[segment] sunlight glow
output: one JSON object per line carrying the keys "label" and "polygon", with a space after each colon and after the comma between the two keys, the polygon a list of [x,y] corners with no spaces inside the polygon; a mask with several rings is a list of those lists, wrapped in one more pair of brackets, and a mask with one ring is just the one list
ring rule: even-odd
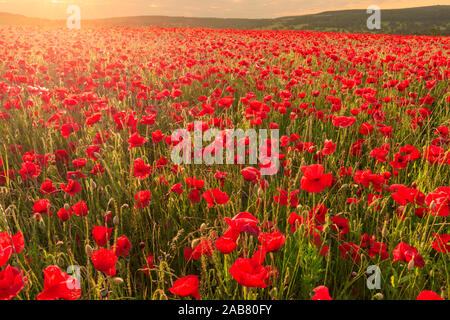
{"label": "sunlight glow", "polygon": [[324,0],[311,1],[307,0],[179,0],[0,0],[0,12],[20,14],[30,17],[57,19],[65,19],[67,6],[76,5],[81,8],[83,19],[145,15],[183,16],[230,18],[273,18],[283,16],[309,14],[332,10],[365,9],[369,6],[375,4],[382,9],[405,8],[445,4],[449,0],[376,0],[362,0],[358,1],[340,0],[329,1]]}

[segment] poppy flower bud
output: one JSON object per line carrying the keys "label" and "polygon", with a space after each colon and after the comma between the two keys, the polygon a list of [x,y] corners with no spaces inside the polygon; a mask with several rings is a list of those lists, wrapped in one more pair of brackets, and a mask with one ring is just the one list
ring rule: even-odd
{"label": "poppy flower bud", "polygon": [[124,280],[123,279],[119,277],[116,277],[112,279],[112,282],[118,284],[123,284],[124,282]]}
{"label": "poppy flower bud", "polygon": [[58,241],[56,244],[56,246],[60,246],[64,245],[64,242],[62,241]]}
{"label": "poppy flower bud", "polygon": [[200,240],[201,239],[194,239],[191,243],[191,248],[194,248],[199,244]]}
{"label": "poppy flower bud", "polygon": [[90,187],[93,191],[94,190],[97,188],[97,183],[96,185],[95,181],[91,180],[90,183]]}
{"label": "poppy flower bud", "polygon": [[85,251],[88,256],[91,256],[92,252],[93,254],[93,249],[90,245],[86,245],[85,247]]}
{"label": "poppy flower bud", "polygon": [[417,187],[417,183],[414,181],[413,183],[412,181],[411,188],[416,188]]}
{"label": "poppy flower bud", "polygon": [[204,223],[202,223],[200,227],[200,232],[203,233],[206,231],[207,227],[208,226]]}
{"label": "poppy flower bud", "polygon": [[145,248],[145,243],[144,242],[140,242],[139,245],[139,246],[141,249]]}
{"label": "poppy flower bud", "polygon": [[117,226],[119,223],[119,217],[118,216],[114,216],[113,220],[113,224]]}
{"label": "poppy flower bud", "polygon": [[125,203],[125,205],[124,203],[121,207],[121,211],[122,210],[129,208],[129,205]]}
{"label": "poppy flower bud", "polygon": [[382,300],[384,299],[384,295],[381,293],[377,293],[374,295],[374,299],[378,300]]}
{"label": "poppy flower bud", "polygon": [[69,211],[71,208],[69,204],[67,203],[64,204],[64,209],[67,211]]}

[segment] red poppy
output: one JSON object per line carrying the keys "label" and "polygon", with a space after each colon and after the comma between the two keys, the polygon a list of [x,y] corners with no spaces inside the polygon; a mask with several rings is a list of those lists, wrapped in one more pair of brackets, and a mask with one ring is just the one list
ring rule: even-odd
{"label": "red poppy", "polygon": [[41,185],[40,190],[41,194],[46,195],[50,195],[58,192],[58,189],[54,186],[52,181],[48,179],[46,179]]}
{"label": "red poppy", "polygon": [[140,136],[138,132],[135,132],[134,134],[130,136],[130,137],[127,141],[129,144],[129,150],[141,146],[147,142],[147,139],[143,137]]}
{"label": "red poppy", "polygon": [[417,300],[445,300],[441,297],[436,293],[432,291],[427,290],[423,290],[417,297]]}
{"label": "red poppy", "polygon": [[393,251],[393,262],[398,261],[403,261],[409,263],[412,259],[414,264],[414,265],[420,268],[422,268],[423,267],[425,263],[423,259],[419,254],[417,248],[410,246],[404,242],[402,240]]}
{"label": "red poppy", "polygon": [[0,267],[4,266],[8,261],[10,258],[13,252],[13,248],[10,246],[5,246],[2,244],[0,244]]}
{"label": "red poppy", "polygon": [[94,163],[93,169],[89,171],[91,174],[95,176],[103,174],[104,170],[104,169],[101,163],[96,163],[95,165]]}
{"label": "red poppy", "polygon": [[325,205],[321,204],[320,204],[316,206],[309,211],[309,218],[313,220],[315,224],[323,224],[325,223],[325,219],[328,209]]}
{"label": "red poppy", "polygon": [[317,193],[322,191],[326,188],[331,186],[333,177],[331,173],[324,174],[324,167],[320,164],[315,164],[307,166],[302,166],[303,175],[300,182],[301,184],[301,189],[311,193]]}
{"label": "red poppy", "polygon": [[125,235],[121,236],[122,237],[117,238],[116,242],[112,249],[116,255],[117,256],[127,256],[129,253],[129,251],[132,247],[131,243]]}
{"label": "red poppy", "polygon": [[301,216],[296,213],[297,212],[292,212],[289,217],[288,220],[288,222],[291,226],[291,232],[294,233],[297,229],[297,224],[299,225],[303,224],[303,223],[305,219]]}
{"label": "red poppy", "polygon": [[74,132],[75,132],[79,130],[77,123],[65,123],[67,124],[63,124],[60,129],[61,133],[62,136],[67,139],[73,131]]}
{"label": "red poppy", "polygon": [[146,259],[147,265],[141,270],[147,275],[149,275],[150,270],[154,268],[154,255],[151,253],[150,252]]}
{"label": "red poppy", "polygon": [[450,187],[445,187],[443,186],[436,189],[435,191],[428,194],[425,199],[426,204],[430,207],[430,212],[432,215],[436,215],[441,217],[445,217],[449,216],[450,212]]}
{"label": "red poppy", "polygon": [[112,250],[102,248],[92,253],[91,257],[92,263],[93,263],[96,270],[100,271],[105,273],[106,275],[111,277],[116,275],[116,271],[115,264],[118,258],[117,257]]}
{"label": "red poppy", "polygon": [[354,181],[359,184],[363,185],[365,187],[369,187],[371,184],[375,191],[380,192],[383,190],[382,186],[386,183],[388,179],[383,175],[379,174],[373,174],[371,170],[372,169],[364,170],[364,171],[360,170],[356,171],[353,177]]}
{"label": "red poppy", "polygon": [[51,265],[43,270],[44,276],[44,288],[42,292],[37,295],[37,300],[54,300],[58,299],[69,300],[76,300],[80,298],[81,294],[81,290],[80,283],[73,277],[62,271],[56,266]]}
{"label": "red poppy", "polygon": [[288,206],[288,205],[293,208],[297,207],[299,200],[296,195],[299,193],[299,189],[294,190],[289,193],[286,191],[279,188],[277,188],[279,195],[277,196],[273,196],[274,201],[279,204],[281,205]]}
{"label": "red poppy", "polygon": [[371,157],[376,159],[378,162],[382,163],[387,161],[386,156],[388,155],[389,151],[385,149],[381,148],[374,148],[370,153],[370,155]]}
{"label": "red poppy", "polygon": [[348,257],[354,263],[355,263],[359,262],[360,258],[360,247],[357,245],[351,242],[346,242],[338,246],[341,253],[341,258],[345,259],[346,258]]}
{"label": "red poppy", "polygon": [[21,175],[23,180],[25,181],[29,178],[38,178],[41,173],[41,167],[32,162],[25,162],[21,164],[21,168],[19,171],[19,172]]}
{"label": "red poppy", "polygon": [[175,193],[179,194],[180,195],[183,191],[183,189],[181,183],[177,183],[172,186],[170,190]]}
{"label": "red poppy", "polygon": [[155,131],[151,133],[152,137],[153,144],[154,143],[158,143],[162,141],[164,139],[165,135],[159,130],[155,130]]}
{"label": "red poppy", "polygon": [[343,128],[351,126],[355,123],[357,119],[355,117],[351,117],[339,116],[338,117],[334,117],[332,120],[332,122],[335,127]]}
{"label": "red poppy", "polygon": [[258,239],[262,245],[262,247],[266,252],[270,252],[278,250],[285,242],[286,240],[285,236],[281,233],[280,232],[266,233],[264,232],[259,235]]}
{"label": "red poppy", "polygon": [[205,255],[212,256],[212,241],[208,239],[201,239],[199,242],[191,252],[190,256],[188,260],[192,259],[195,260],[199,259],[201,256]]}
{"label": "red poppy", "polygon": [[18,268],[12,267],[8,264],[0,273],[0,300],[9,300],[16,296],[24,287],[28,280],[22,273]]}
{"label": "red poppy", "polygon": [[[12,238],[13,252],[17,254],[20,253],[21,253],[25,246],[25,239],[22,233],[23,232],[16,232],[18,233],[14,234]],[[2,243],[2,240],[0,240],[0,243]]]}
{"label": "red poppy", "polygon": [[214,176],[216,180],[217,178],[220,182],[221,187],[223,187],[224,183],[225,180],[228,175],[228,173],[226,172],[221,172],[217,170],[216,171],[215,175]]}
{"label": "red poppy", "polygon": [[261,179],[261,174],[259,170],[255,168],[251,167],[247,167],[243,169],[242,168],[241,173],[246,181],[249,181],[256,182]]}
{"label": "red poppy", "polygon": [[199,203],[197,202],[201,201],[201,194],[199,190],[197,189],[191,189],[189,193],[188,198],[192,204]]}
{"label": "red poppy", "polygon": [[236,240],[232,239],[233,238],[225,237],[224,236],[218,238],[215,243],[215,248],[221,252],[221,253],[226,254],[233,252],[237,245]]}
{"label": "red poppy", "polygon": [[266,281],[268,277],[268,270],[263,266],[259,264],[256,260],[252,259],[238,258],[233,264],[229,270],[230,273],[235,280],[242,285],[248,287],[253,287],[266,288],[267,286]]}
{"label": "red poppy", "polygon": [[102,247],[106,245],[111,235],[112,229],[104,226],[94,226],[93,229],[92,234],[94,239],[99,247]]}
{"label": "red poppy", "polygon": [[81,201],[75,204],[71,207],[72,212],[77,216],[86,216],[88,212],[88,208],[86,203],[83,201]]}
{"label": "red poppy", "polygon": [[196,177],[189,177],[184,180],[189,187],[198,189],[202,189],[205,183],[206,182],[202,179],[196,179]]}
{"label": "red poppy", "polygon": [[441,253],[448,254],[450,253],[450,234],[441,234],[443,235],[435,234],[434,232],[435,239],[437,239],[430,243],[430,244],[435,250]]}
{"label": "red poppy", "polygon": [[152,169],[151,165],[147,165],[141,158],[139,158],[134,161],[133,170],[133,176],[141,180],[142,180],[146,178],[150,175]]}
{"label": "red poppy", "polygon": [[42,215],[46,215],[51,216],[53,215],[53,212],[51,210],[51,204],[49,200],[47,199],[42,199],[35,201],[35,202],[33,206],[33,211],[34,213],[38,213]]}
{"label": "red poppy", "polygon": [[373,126],[369,123],[362,123],[361,125],[361,129],[359,129],[359,132],[364,135],[369,135],[371,134],[373,130]]}
{"label": "red poppy", "polygon": [[68,171],[66,176],[67,180],[74,179],[72,180],[79,179],[85,179],[86,177],[81,171],[77,170],[78,171]]}
{"label": "red poppy", "polygon": [[0,185],[3,184],[4,184],[8,181],[6,180],[14,180],[15,175],[15,171],[13,170],[9,170],[7,171],[0,171]]}
{"label": "red poppy", "polygon": [[330,220],[332,223],[331,228],[338,232],[339,233],[339,237],[341,238],[346,234],[349,232],[349,223],[348,219],[345,218],[340,216],[334,216],[330,218]]}
{"label": "red poppy", "polygon": [[97,161],[100,156],[100,146],[96,145],[91,145],[93,146],[89,146],[86,148],[86,152],[87,156],[95,161]]}
{"label": "red poppy", "polygon": [[201,299],[199,292],[199,280],[197,276],[195,275],[189,275],[176,280],[173,285],[169,290],[172,294],[175,294],[184,297],[190,296],[195,298],[197,299]]}
{"label": "red poppy", "polygon": [[61,208],[57,213],[57,214],[61,221],[67,221],[74,213],[71,209],[67,210],[65,208]]}
{"label": "red poppy", "polygon": [[226,192],[222,192],[220,189],[216,188],[217,189],[208,190],[202,194],[202,197],[207,201],[207,205],[209,209],[217,204],[221,204],[219,205],[226,204],[229,200],[229,198]]}
{"label": "red poppy", "polygon": [[102,115],[101,113],[96,113],[94,114],[88,118],[87,119],[85,124],[87,125],[85,126],[91,126],[98,122],[101,119]]}
{"label": "red poppy", "polygon": [[329,294],[329,289],[325,286],[319,286],[314,289],[313,290],[314,295],[312,298],[312,300],[332,300],[332,299]]}
{"label": "red poppy", "polygon": [[151,199],[151,194],[149,190],[143,190],[145,191],[140,191],[135,194],[135,199],[137,203],[136,203],[135,207],[138,208],[143,208],[149,205],[149,203]]}
{"label": "red poppy", "polygon": [[260,230],[258,226],[259,221],[251,214],[247,212],[241,212],[235,216],[231,219],[227,217],[224,218],[224,221],[229,225],[232,230],[238,232],[236,233],[245,232],[252,234],[256,236],[260,234]]}
{"label": "red poppy", "polygon": [[72,166],[76,169],[80,169],[84,167],[87,163],[87,160],[84,158],[79,158],[81,159],[76,159],[72,161]]}
{"label": "red poppy", "polygon": [[82,187],[80,183],[79,182],[75,180],[69,179],[67,184],[60,184],[60,187],[64,192],[73,196],[76,194],[74,193],[79,193],[82,191]]}
{"label": "red poppy", "polygon": [[396,184],[398,185],[391,185],[390,190],[395,191],[392,195],[392,198],[400,205],[405,205],[409,203],[420,205],[424,205],[425,201],[425,195],[421,192],[418,190],[414,188],[407,188],[406,186]]}

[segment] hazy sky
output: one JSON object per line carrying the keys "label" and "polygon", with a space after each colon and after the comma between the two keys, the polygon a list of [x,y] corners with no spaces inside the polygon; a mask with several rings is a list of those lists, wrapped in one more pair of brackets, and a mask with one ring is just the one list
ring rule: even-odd
{"label": "hazy sky", "polygon": [[316,13],[329,10],[354,9],[364,9],[371,5],[378,5],[381,9],[385,9],[450,4],[450,0],[349,0],[216,0],[0,0],[0,12],[8,12],[22,14],[27,16],[36,17],[64,19],[68,16],[66,12],[68,5],[77,4],[81,9],[82,18],[98,18],[120,16],[149,15],[190,16],[202,17],[243,18],[270,18],[283,16]]}

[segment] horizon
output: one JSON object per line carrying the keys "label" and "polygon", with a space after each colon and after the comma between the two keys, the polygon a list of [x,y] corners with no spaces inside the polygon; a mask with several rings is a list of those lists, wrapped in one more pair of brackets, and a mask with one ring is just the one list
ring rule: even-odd
{"label": "horizon", "polygon": [[[383,10],[407,9],[432,6],[449,5],[426,0],[408,1],[401,0],[397,1],[385,0],[376,3],[372,0],[368,1],[360,1],[358,5],[351,1],[335,1],[334,4],[329,4],[325,1],[311,4],[303,0],[298,1],[292,0],[267,0],[260,6],[251,8],[258,10],[253,14],[239,15],[231,13],[226,16],[227,12],[250,6],[257,0],[237,0],[209,1],[209,8],[202,6],[203,0],[197,0],[189,1],[198,3],[197,7],[189,6],[196,9],[197,15],[191,10],[186,12],[186,6],[181,5],[177,10],[171,10],[177,7],[177,3],[186,3],[186,0],[155,0],[151,1],[141,0],[114,5],[118,0],[111,0],[109,4],[104,0],[80,0],[76,1],[70,0],[0,0],[0,12],[21,15],[31,18],[58,20],[67,18],[67,7],[71,5],[77,5],[81,8],[82,19],[90,20],[146,16],[157,16],[199,18],[238,19],[274,19],[282,17],[316,14],[329,11],[364,10],[370,5],[377,5]],[[263,12],[276,4],[280,6],[285,3],[290,5],[286,7],[284,11],[277,11],[270,16],[261,14],[257,17],[257,12]],[[222,11],[221,7],[217,6],[217,2],[227,5],[235,5]],[[294,10],[295,7],[306,7],[301,10]],[[110,7],[106,10],[99,10],[105,6]],[[164,1],[164,5],[157,5]],[[321,7],[316,9],[310,7]],[[292,5],[293,1],[297,5]],[[219,12],[223,14],[214,14]]]}

